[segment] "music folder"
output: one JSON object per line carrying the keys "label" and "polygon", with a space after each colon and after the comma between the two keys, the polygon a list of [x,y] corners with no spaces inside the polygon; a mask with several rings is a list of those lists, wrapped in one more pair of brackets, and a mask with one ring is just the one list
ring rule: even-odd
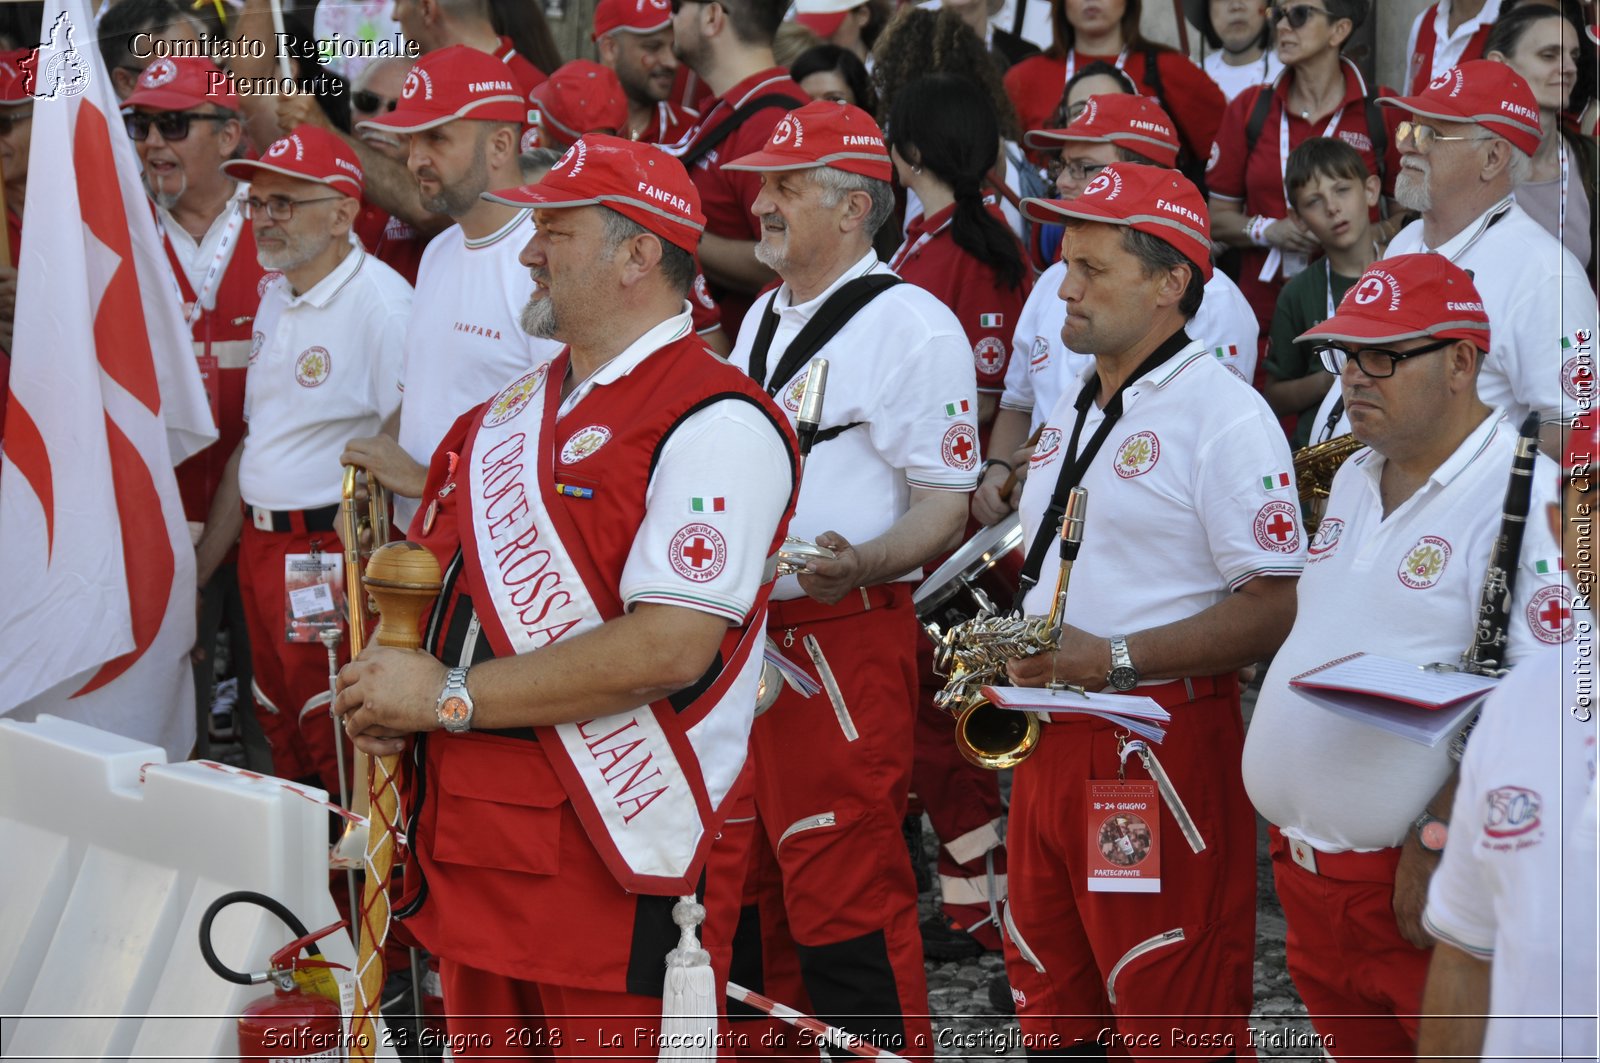
{"label": "music folder", "polygon": [[1170,713],[1150,697],[1134,694],[1089,693],[1079,688],[1022,688],[1007,686],[983,686],[981,694],[998,708],[1015,711],[1052,713],[1074,713],[1103,719],[1153,742],[1161,743],[1165,733],[1162,725],[1171,721]]}
{"label": "music folder", "polygon": [[1292,678],[1289,684],[1319,707],[1428,747],[1434,747],[1456,732],[1498,683],[1498,679],[1448,668],[1432,667],[1366,653],[1358,653],[1331,661]]}

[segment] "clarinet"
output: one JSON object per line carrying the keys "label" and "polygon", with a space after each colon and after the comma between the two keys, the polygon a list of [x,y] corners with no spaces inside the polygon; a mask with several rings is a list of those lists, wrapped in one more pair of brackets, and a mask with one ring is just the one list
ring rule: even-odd
{"label": "clarinet", "polygon": [[1504,502],[1501,527],[1493,546],[1480,595],[1476,627],[1472,642],[1462,656],[1460,670],[1486,676],[1501,676],[1508,670],[1505,659],[1510,615],[1526,522],[1529,510],[1534,466],[1538,452],[1539,416],[1531,412],[1520,427]]}

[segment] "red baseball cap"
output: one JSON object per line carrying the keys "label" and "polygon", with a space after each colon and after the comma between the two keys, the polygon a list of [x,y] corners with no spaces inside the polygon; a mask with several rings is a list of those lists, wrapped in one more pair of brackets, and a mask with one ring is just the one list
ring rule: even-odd
{"label": "red baseball cap", "polygon": [[657,32],[671,25],[672,13],[670,0],[600,0],[594,11],[591,39],[596,40],[614,31],[621,31],[642,34]]}
{"label": "red baseball cap", "polygon": [[1028,198],[1022,201],[1021,212],[1033,221],[1057,223],[1064,217],[1128,227],[1155,236],[1175,248],[1200,270],[1203,280],[1210,281],[1213,272],[1208,208],[1198,189],[1177,170],[1119,162],[1103,168],[1076,200]]}
{"label": "red baseball cap", "polygon": [[796,0],[794,21],[807,28],[826,41],[840,28],[849,12],[864,4],[867,0]]}
{"label": "red baseball cap", "polygon": [[22,64],[32,53],[33,49],[16,49],[8,51],[0,52],[0,106],[15,106],[30,103],[32,99],[27,90],[27,78]]}
{"label": "red baseball cap", "polygon": [[611,68],[586,59],[576,59],[563,65],[530,93],[530,117],[532,124],[522,143],[523,150],[549,145],[550,137],[542,131],[546,126],[558,137],[561,145],[571,144],[587,132],[616,132],[627,127],[628,105],[620,79]]}
{"label": "red baseball cap", "polygon": [[1470,274],[1438,254],[1407,254],[1376,261],[1345,294],[1334,316],[1297,337],[1297,341],[1328,340],[1369,345],[1425,338],[1469,340],[1482,351],[1490,350],[1490,320]]}
{"label": "red baseball cap", "polygon": [[1479,124],[1502,136],[1520,150],[1531,157],[1539,146],[1542,136],[1539,106],[1527,82],[1507,64],[1488,60],[1472,60],[1460,64],[1435,78],[1423,93],[1406,97],[1381,97],[1376,101],[1381,105],[1399,107],[1419,116],[1447,121]]}
{"label": "red baseball cap", "polygon": [[1180,147],[1177,131],[1164,110],[1150,97],[1126,94],[1105,94],[1088,97],[1082,111],[1065,129],[1028,131],[1023,142],[1030,149],[1055,149],[1068,142],[1109,143],[1125,147],[1147,157],[1161,167],[1175,167]]}
{"label": "red baseball cap", "polygon": [[342,139],[325,129],[303,123],[286,136],[274,141],[258,160],[235,159],[222,163],[222,171],[237,179],[248,181],[255,170],[265,170],[326,185],[349,196],[361,197],[364,187],[364,175],[355,153]]}
{"label": "red baseball cap", "polygon": [[723,164],[723,170],[766,172],[827,167],[885,181],[892,180],[893,168],[881,129],[868,113],[857,107],[820,99],[790,112],[776,124],[763,149]]}
{"label": "red baseball cap", "polygon": [[234,90],[231,75],[224,72],[208,57],[162,57],[154,60],[137,77],[135,90],[121,103],[124,109],[138,107],[156,111],[175,111],[186,110],[209,103],[235,111],[241,108],[240,100]]}
{"label": "red baseball cap", "polygon": [[454,45],[427,53],[408,72],[396,109],[358,124],[362,128],[368,127],[399,133],[415,133],[462,119],[505,122],[521,125],[527,120],[527,103],[509,67],[496,56],[462,45]]}
{"label": "red baseball cap", "polygon": [[706,225],[699,194],[682,163],[656,146],[601,133],[588,133],[578,139],[538,183],[486,193],[484,198],[509,205],[554,208],[605,206],[622,214],[684,250],[694,253]]}

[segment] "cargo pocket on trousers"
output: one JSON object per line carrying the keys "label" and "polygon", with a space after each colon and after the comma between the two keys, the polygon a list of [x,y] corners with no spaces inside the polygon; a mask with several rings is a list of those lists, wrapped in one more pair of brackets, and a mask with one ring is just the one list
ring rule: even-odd
{"label": "cargo pocket on trousers", "polygon": [[560,831],[566,794],[538,743],[479,735],[462,738],[450,737],[440,744],[461,745],[446,752],[438,771],[439,795],[431,856],[439,862],[541,875],[555,875],[559,865]]}
{"label": "cargo pocket on trousers", "polygon": [[1154,962],[1160,958],[1161,951],[1171,949],[1182,944],[1187,938],[1185,928],[1177,927],[1152,936],[1140,942],[1125,952],[1111,968],[1106,981],[1107,1000],[1114,1006],[1117,1002],[1116,985],[1119,977],[1130,967]]}

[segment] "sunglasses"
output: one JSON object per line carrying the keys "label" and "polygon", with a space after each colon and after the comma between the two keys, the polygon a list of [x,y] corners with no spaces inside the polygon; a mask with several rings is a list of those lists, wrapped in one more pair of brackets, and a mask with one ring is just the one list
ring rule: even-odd
{"label": "sunglasses", "polygon": [[1338,345],[1329,345],[1318,348],[1317,353],[1325,369],[1336,375],[1341,374],[1345,366],[1353,360],[1362,373],[1372,379],[1383,379],[1393,376],[1399,361],[1435,352],[1457,343],[1455,339],[1444,339],[1407,351],[1401,352],[1380,348],[1367,347],[1354,350]]}
{"label": "sunglasses", "polygon": [[172,142],[185,140],[189,136],[192,121],[225,122],[231,120],[229,116],[182,111],[173,111],[153,114],[135,112],[124,115],[125,127],[130,138],[138,142],[147,141],[152,125],[158,130],[165,141]]}
{"label": "sunglasses", "polygon": [[1333,20],[1333,15],[1326,10],[1308,5],[1296,5],[1292,7],[1274,6],[1270,9],[1271,22],[1275,25],[1286,20],[1291,29],[1298,30],[1304,27],[1313,15],[1320,15]]}
{"label": "sunglasses", "polygon": [[353,108],[364,113],[394,112],[399,102],[397,98],[386,98],[367,90],[359,90],[352,94],[351,99]]}
{"label": "sunglasses", "polygon": [[1396,128],[1396,140],[1404,140],[1409,138],[1419,154],[1428,154],[1435,143],[1455,141],[1477,141],[1491,139],[1489,134],[1452,136],[1440,134],[1435,128],[1427,124],[1408,121],[1402,121]]}
{"label": "sunglasses", "polygon": [[32,116],[31,109],[24,113],[8,113],[0,110],[0,136],[9,136],[19,123],[31,120]]}

